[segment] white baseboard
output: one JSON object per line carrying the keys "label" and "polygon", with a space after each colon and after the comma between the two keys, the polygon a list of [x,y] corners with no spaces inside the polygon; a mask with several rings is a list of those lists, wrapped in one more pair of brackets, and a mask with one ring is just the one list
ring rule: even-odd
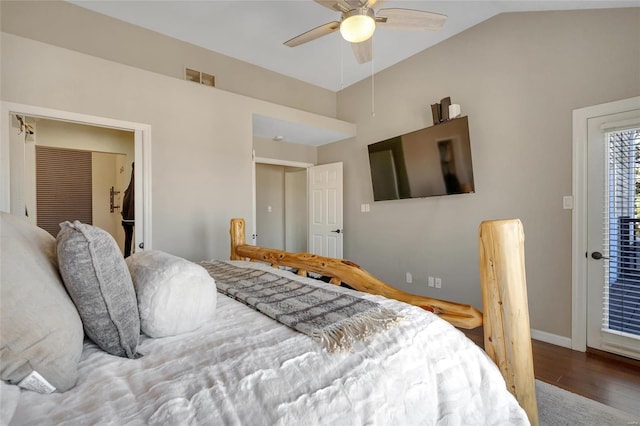
{"label": "white baseboard", "polygon": [[542,331],[531,329],[531,335],[532,339],[541,341],[563,347],[571,349],[572,347],[571,338],[565,337]]}

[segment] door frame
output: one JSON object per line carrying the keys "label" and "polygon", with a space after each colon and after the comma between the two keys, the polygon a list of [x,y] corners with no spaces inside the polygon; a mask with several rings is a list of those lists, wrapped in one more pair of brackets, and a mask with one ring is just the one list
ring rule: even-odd
{"label": "door frame", "polygon": [[266,164],[290,167],[294,167],[307,169],[315,165],[312,163],[302,162],[261,157],[256,157],[254,149],[252,152],[252,162],[253,164],[252,171],[252,233],[251,238],[249,238],[249,244],[256,245],[256,238],[254,237],[257,233],[257,204],[256,181],[256,164]]}
{"label": "door frame", "polygon": [[11,115],[23,115],[54,120],[73,122],[92,126],[112,128],[134,132],[135,170],[135,203],[143,207],[142,212],[143,227],[136,227],[135,234],[135,242],[143,242],[145,251],[152,248],[151,195],[151,125],[77,113],[36,106],[2,101],[0,105],[0,120],[1,128],[6,130],[0,132],[0,211],[11,212],[10,178],[11,174],[10,147]]}
{"label": "door frame", "polygon": [[573,110],[573,154],[572,191],[574,199],[574,207],[572,213],[572,325],[571,348],[582,352],[586,351],[587,345],[587,264],[588,260],[585,254],[588,250],[587,241],[587,208],[588,192],[587,183],[588,173],[587,166],[588,120],[594,118],[626,111],[640,107],[640,96]]}

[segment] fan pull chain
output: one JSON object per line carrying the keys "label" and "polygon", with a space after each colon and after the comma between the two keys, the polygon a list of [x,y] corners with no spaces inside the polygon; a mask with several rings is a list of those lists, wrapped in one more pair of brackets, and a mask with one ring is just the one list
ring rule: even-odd
{"label": "fan pull chain", "polygon": [[371,41],[371,52],[372,50],[371,57],[371,97],[372,107],[371,116],[375,118],[375,90],[374,65],[373,44],[373,38]]}
{"label": "fan pull chain", "polygon": [[341,41],[340,44],[340,51],[341,67],[341,71],[340,90],[344,90],[344,47],[345,43]]}

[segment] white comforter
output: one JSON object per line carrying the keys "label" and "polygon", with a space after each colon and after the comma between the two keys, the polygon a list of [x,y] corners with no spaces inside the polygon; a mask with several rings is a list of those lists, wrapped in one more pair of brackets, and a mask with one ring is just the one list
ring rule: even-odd
{"label": "white comforter", "polygon": [[[190,333],[159,339],[142,338],[139,350],[145,356],[134,361],[109,355],[90,343],[86,343],[80,366],[80,378],[75,388],[67,393],[44,395],[22,390],[11,424],[126,425],[158,424],[167,425],[412,425],[511,425],[528,424],[526,415],[506,388],[499,371],[482,350],[448,323],[425,311],[402,303],[370,295],[363,296],[394,309],[404,317],[396,327],[375,336],[350,353],[329,353],[308,337],[290,329],[232,299],[219,294],[216,321]],[[252,267],[261,268],[259,264],[245,262]]]}

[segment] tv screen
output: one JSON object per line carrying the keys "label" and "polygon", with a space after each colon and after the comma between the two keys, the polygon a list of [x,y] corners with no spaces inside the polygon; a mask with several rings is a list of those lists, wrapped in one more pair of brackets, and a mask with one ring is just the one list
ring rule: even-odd
{"label": "tv screen", "polygon": [[475,192],[467,116],[446,121],[446,122],[369,145],[368,148],[374,197],[375,201],[436,196]]}

